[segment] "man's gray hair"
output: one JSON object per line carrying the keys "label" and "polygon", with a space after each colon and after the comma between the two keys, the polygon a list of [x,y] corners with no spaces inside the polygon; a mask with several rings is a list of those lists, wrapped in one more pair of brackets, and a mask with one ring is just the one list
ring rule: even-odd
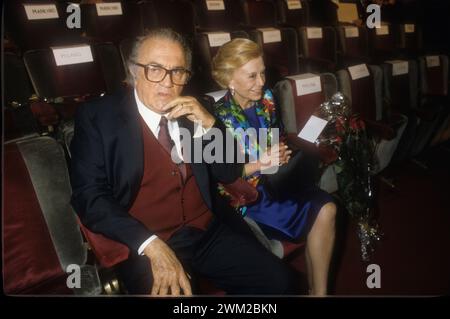
{"label": "man's gray hair", "polygon": [[192,51],[190,46],[186,39],[182,35],[171,29],[167,28],[158,28],[149,30],[142,36],[136,37],[127,60],[128,71],[127,81],[129,85],[134,86],[135,76],[135,71],[136,65],[132,62],[136,62],[139,54],[140,49],[143,43],[148,40],[157,38],[162,39],[170,40],[179,44],[183,50],[185,55],[186,67],[189,70],[191,70],[192,58]]}

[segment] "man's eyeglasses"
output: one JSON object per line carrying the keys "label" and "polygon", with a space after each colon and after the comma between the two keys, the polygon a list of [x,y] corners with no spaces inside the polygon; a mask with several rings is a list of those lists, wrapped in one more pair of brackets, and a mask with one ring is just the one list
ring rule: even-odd
{"label": "man's eyeglasses", "polygon": [[150,64],[146,65],[135,62],[131,62],[138,66],[143,67],[146,79],[151,82],[157,83],[163,81],[165,77],[169,74],[171,81],[174,85],[181,85],[179,86],[186,85],[192,74],[192,72],[186,69],[182,68],[175,68],[170,70],[163,67],[159,65],[154,64]]}

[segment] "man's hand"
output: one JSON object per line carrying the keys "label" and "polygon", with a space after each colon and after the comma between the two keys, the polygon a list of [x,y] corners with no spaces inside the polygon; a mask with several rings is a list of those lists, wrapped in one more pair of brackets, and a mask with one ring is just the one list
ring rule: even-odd
{"label": "man's hand", "polygon": [[192,294],[190,283],[184,270],[181,264],[170,247],[160,239],[156,238],[144,249],[144,253],[150,260],[153,277],[153,284],[151,292],[151,295],[168,295],[179,296],[182,289],[184,296],[191,296]]}
{"label": "man's hand", "polygon": [[190,121],[197,122],[201,122],[201,124],[204,128],[209,129],[214,125],[215,119],[194,97],[188,96],[179,96],[164,106],[163,110],[169,112],[166,117],[170,120],[171,119],[176,119],[181,116],[186,116]]}

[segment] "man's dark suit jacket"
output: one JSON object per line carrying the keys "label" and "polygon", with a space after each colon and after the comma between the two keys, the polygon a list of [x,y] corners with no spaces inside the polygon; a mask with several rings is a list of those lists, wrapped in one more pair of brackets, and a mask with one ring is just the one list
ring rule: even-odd
{"label": "man's dark suit jacket", "polygon": [[[71,182],[73,191],[71,203],[84,225],[92,231],[99,233],[128,246],[132,252],[136,253],[140,245],[153,234],[140,222],[128,213],[138,192],[143,174],[143,142],[140,117],[132,89],[111,96],[107,96],[83,105],[78,109],[75,121],[74,136],[70,147],[72,156],[71,167]],[[214,205],[216,196],[213,181],[219,181],[225,183],[231,183],[241,176],[243,168],[242,164],[221,164],[191,163],[192,170],[205,203],[212,212],[216,212],[219,207],[228,205]],[[185,119],[179,119],[179,126],[189,129],[193,137],[193,123]],[[214,127],[221,129],[225,137],[225,127],[217,120]],[[238,215],[232,210],[224,209],[224,214]],[[232,217],[233,223],[238,219]],[[241,223],[241,217],[237,222]]]}

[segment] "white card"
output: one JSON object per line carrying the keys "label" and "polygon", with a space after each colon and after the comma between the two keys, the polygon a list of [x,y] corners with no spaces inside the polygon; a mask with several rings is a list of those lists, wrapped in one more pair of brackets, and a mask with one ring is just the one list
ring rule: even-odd
{"label": "white card", "polygon": [[286,77],[293,80],[294,80],[296,84],[297,96],[301,96],[318,92],[322,91],[321,85],[320,76],[311,73],[308,73],[299,75],[291,76]]}
{"label": "white card", "polygon": [[361,65],[357,65],[349,67],[348,66],[348,70],[351,76],[352,80],[355,80],[369,76],[370,74],[366,64],[359,64]]}
{"label": "white card", "polygon": [[206,0],[207,9],[210,11],[218,11],[225,10],[224,0]]}
{"label": "white card", "polygon": [[307,38],[310,39],[321,39],[323,36],[322,28],[309,28],[308,26],[307,31]]}
{"label": "white card", "polygon": [[380,36],[385,35],[389,35],[389,29],[388,25],[381,25],[380,28],[376,28],[375,31],[376,29],[376,35]]}
{"label": "white card", "polygon": [[287,4],[288,10],[302,9],[302,5],[300,0],[287,0]]}
{"label": "white card", "polygon": [[327,121],[313,115],[312,115],[298,135],[298,137],[299,137],[312,143],[314,143],[317,139],[327,124],[328,123]]}
{"label": "white card", "polygon": [[426,56],[426,63],[428,68],[437,67],[441,66],[440,65],[440,60],[439,56]]}
{"label": "white card", "polygon": [[206,95],[211,96],[213,99],[214,97],[215,102],[219,101],[227,92],[227,90],[220,90],[218,91],[217,91],[206,93]]}
{"label": "white card", "polygon": [[120,2],[109,2],[107,3],[96,3],[96,8],[98,17],[99,16],[109,16],[122,15],[122,7]]}
{"label": "white card", "polygon": [[211,32],[207,34],[210,47],[217,47],[221,46],[225,43],[231,41],[231,38],[230,33],[220,32]]}
{"label": "white card", "polygon": [[393,60],[391,61],[385,61],[388,63],[392,64],[393,69],[392,70],[392,74],[393,76],[397,76],[405,74],[408,74],[409,70],[409,65],[408,61],[397,60]]}
{"label": "white card", "polygon": [[263,34],[263,43],[270,43],[281,42],[281,31],[277,29],[273,28],[259,28],[258,30],[262,32]]}
{"label": "white card", "polygon": [[355,38],[359,37],[359,29],[356,27],[345,27],[344,29],[345,33],[345,37],[348,38]]}
{"label": "white card", "polygon": [[53,53],[57,66],[69,65],[89,62],[93,62],[93,58],[91,49],[89,45],[80,45],[76,46],[52,48]]}
{"label": "white card", "polygon": [[58,12],[55,4],[50,4],[34,5],[24,4],[24,7],[28,20],[52,19],[56,19],[59,18]]}
{"label": "white card", "polygon": [[415,25],[413,24],[405,24],[404,27],[405,29],[405,33],[414,33],[415,31]]}

